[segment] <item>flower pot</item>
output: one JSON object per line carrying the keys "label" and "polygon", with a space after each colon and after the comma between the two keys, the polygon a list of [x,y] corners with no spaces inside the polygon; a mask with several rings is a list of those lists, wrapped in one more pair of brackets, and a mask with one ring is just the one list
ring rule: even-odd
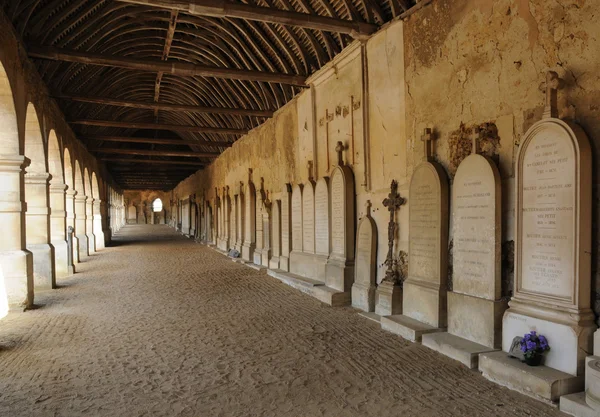
{"label": "flower pot", "polygon": [[542,355],[537,354],[537,355],[532,356],[530,357],[526,357],[524,361],[527,365],[532,366],[539,366],[541,363],[542,359]]}

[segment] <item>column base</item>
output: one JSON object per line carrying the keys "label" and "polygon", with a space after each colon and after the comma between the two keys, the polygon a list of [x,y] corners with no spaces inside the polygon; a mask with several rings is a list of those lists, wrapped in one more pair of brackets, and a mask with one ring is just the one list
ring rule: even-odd
{"label": "column base", "polygon": [[87,235],[76,235],[77,243],[78,262],[81,262],[84,258],[89,256],[88,237]]}
{"label": "column base", "polygon": [[33,256],[30,251],[18,250],[16,251],[5,251],[0,253],[0,261],[1,271],[0,278],[3,278],[3,284],[5,287],[8,304],[10,310],[20,310],[32,307],[34,302],[33,262]]}
{"label": "column base", "polygon": [[254,255],[255,245],[254,243],[250,243],[244,242],[242,245],[242,249],[241,253],[242,255],[242,259],[247,262],[251,262],[255,259],[253,257]]}
{"label": "column base", "polygon": [[54,248],[48,244],[37,244],[33,245],[28,245],[27,248],[33,255],[33,264],[34,286],[35,289],[43,289],[43,290],[56,288],[56,281],[54,267]]}
{"label": "column base", "polygon": [[382,316],[398,315],[402,313],[403,297],[403,291],[401,287],[385,281],[380,283],[376,290],[375,301],[376,302],[375,311],[377,315]]}
{"label": "column base", "polygon": [[352,306],[366,312],[375,312],[375,301],[376,287],[372,284],[369,283],[355,282],[352,287],[351,294]]}
{"label": "column base", "polygon": [[62,240],[54,241],[53,240],[52,245],[54,249],[54,256],[55,274],[57,279],[63,278],[68,276],[73,272],[69,273],[68,254],[68,245],[66,241]]}
{"label": "column base", "polygon": [[103,232],[100,232],[95,234],[95,246],[96,252],[105,248],[105,237]]}

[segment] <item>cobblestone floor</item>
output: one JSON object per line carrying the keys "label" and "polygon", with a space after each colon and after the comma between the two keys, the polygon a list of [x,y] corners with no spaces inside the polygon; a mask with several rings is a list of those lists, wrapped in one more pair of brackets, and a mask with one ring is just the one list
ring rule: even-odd
{"label": "cobblestone floor", "polygon": [[556,409],[496,385],[458,364],[418,344],[412,344],[381,330],[377,325],[361,317],[351,308],[333,309],[259,272],[228,260],[224,256],[180,236],[166,226],[139,226],[126,226],[116,237],[117,245],[94,255],[79,266],[80,273],[61,281],[62,288],[36,295],[41,308],[25,313],[12,313],[0,322],[0,417],[34,416],[272,416],[277,417],[352,416],[561,416]]}

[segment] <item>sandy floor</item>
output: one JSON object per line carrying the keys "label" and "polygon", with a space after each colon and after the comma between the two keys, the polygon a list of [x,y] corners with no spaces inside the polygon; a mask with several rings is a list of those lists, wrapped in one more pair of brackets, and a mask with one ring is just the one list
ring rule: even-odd
{"label": "sandy floor", "polygon": [[0,322],[0,417],[32,416],[272,416],[276,417],[349,416],[555,416],[562,415],[554,408],[495,385],[453,361],[382,330],[350,308],[333,309],[265,275],[231,261],[212,250],[181,237],[166,226],[126,226],[117,237],[117,245],[95,255],[79,266],[80,273],[60,283],[64,288],[39,294],[36,300],[43,308],[25,313],[13,313]]}

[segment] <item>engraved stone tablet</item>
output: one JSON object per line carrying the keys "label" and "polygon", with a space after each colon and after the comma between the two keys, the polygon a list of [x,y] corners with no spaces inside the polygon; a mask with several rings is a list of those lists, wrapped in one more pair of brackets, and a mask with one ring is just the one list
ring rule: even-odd
{"label": "engraved stone tablet", "polygon": [[453,291],[459,293],[495,300],[499,298],[501,290],[500,280],[501,252],[500,239],[501,235],[500,178],[497,169],[494,164],[482,155],[472,154],[461,163],[456,173],[453,185],[453,233],[454,243],[453,254],[454,258],[453,271]]}
{"label": "engraved stone tablet", "polygon": [[330,252],[330,224],[329,211],[330,207],[329,192],[329,177],[324,177],[317,182],[315,190],[315,248],[317,254],[328,256]]}
{"label": "engraved stone tablet", "polygon": [[292,225],[292,250],[297,251],[302,251],[302,240],[303,234],[302,230],[303,226],[302,211],[302,185],[296,185],[293,190],[291,201]]}
{"label": "engraved stone tablet", "polygon": [[315,215],[314,186],[311,182],[307,182],[304,186],[302,194],[302,244],[303,252],[308,253],[315,253]]}

